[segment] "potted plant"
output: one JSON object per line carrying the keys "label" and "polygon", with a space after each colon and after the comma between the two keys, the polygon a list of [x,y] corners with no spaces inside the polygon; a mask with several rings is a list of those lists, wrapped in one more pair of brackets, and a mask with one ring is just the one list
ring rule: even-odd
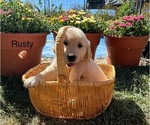
{"label": "potted plant", "polygon": [[37,11],[36,10],[32,5],[28,3],[24,3],[19,0],[9,0],[7,1],[3,0],[0,5],[1,9],[0,10],[0,21],[1,25],[0,29],[1,41],[1,75],[4,76],[17,75],[21,75],[27,71],[27,70],[36,65],[40,63],[41,57],[41,53],[44,45],[45,45],[47,34],[48,34],[50,29],[48,20],[46,16],[45,16],[41,13]]}
{"label": "potted plant", "polygon": [[[54,17],[56,16],[50,18],[50,24],[53,25],[53,29],[52,30],[57,32],[60,27],[63,26],[68,25],[77,27],[81,29],[85,34],[91,43],[91,48],[93,56],[93,60],[95,56],[95,52],[98,45],[100,41],[101,36],[103,32],[104,26],[105,25],[104,21],[99,15],[90,13],[91,12],[86,12],[83,10],[78,11],[76,10],[68,10],[70,11],[65,11],[57,17]],[[54,35],[56,35],[55,33]]]}
{"label": "potted plant", "polygon": [[120,18],[113,21],[111,20],[107,22],[106,23],[107,26],[104,32],[105,37],[104,35],[105,42],[107,47],[108,55],[106,59],[108,63],[113,64],[119,64],[125,66],[135,66],[139,64],[140,58],[143,50],[147,44],[148,42],[149,34],[148,21],[146,20],[145,19],[143,15],[128,15],[130,16],[126,16],[120,17]]}

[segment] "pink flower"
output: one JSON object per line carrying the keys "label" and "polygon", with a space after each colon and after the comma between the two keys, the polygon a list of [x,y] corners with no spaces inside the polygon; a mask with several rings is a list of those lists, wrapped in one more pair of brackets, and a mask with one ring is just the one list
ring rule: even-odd
{"label": "pink flower", "polygon": [[144,17],[143,15],[136,16],[134,15],[130,16],[126,16],[122,17],[122,20],[125,21],[131,22],[135,21],[139,21],[145,18]]}
{"label": "pink flower", "polygon": [[127,26],[132,26],[133,24],[131,22],[127,22]]}
{"label": "pink flower", "polygon": [[132,16],[126,16],[122,17],[122,20],[127,21],[131,21],[132,22],[134,20]]}
{"label": "pink flower", "polygon": [[124,23],[121,23],[117,26],[124,27],[128,26]]}
{"label": "pink flower", "polygon": [[119,24],[119,20],[115,20],[114,23],[115,24]]}
{"label": "pink flower", "polygon": [[129,19],[129,16],[124,16],[123,15],[122,20],[126,20],[125,21]]}
{"label": "pink flower", "polygon": [[0,9],[0,14],[3,14],[3,10]]}
{"label": "pink flower", "polygon": [[62,21],[64,21],[68,20],[68,17],[66,16],[59,16],[58,19]]}
{"label": "pink flower", "polygon": [[114,29],[116,27],[114,26],[109,26],[109,29]]}
{"label": "pink flower", "polygon": [[68,20],[68,18],[69,17],[65,16],[63,18],[64,21]]}
{"label": "pink flower", "polygon": [[140,18],[139,18],[135,16],[135,17],[132,18],[136,21],[140,21]]}
{"label": "pink flower", "polygon": [[128,18],[128,16],[124,16],[123,15],[122,20],[127,20]]}
{"label": "pink flower", "polygon": [[7,14],[11,13],[11,11],[4,11],[0,9],[0,15],[4,14],[8,15]]}
{"label": "pink flower", "polygon": [[85,17],[90,18],[92,16],[90,14],[86,14]]}
{"label": "pink flower", "polygon": [[140,19],[144,19],[144,16],[143,15],[139,15],[138,18]]}

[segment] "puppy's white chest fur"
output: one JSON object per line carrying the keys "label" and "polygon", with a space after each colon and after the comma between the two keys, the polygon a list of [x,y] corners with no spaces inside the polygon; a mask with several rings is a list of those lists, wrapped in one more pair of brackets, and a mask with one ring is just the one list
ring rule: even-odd
{"label": "puppy's white chest fur", "polygon": [[88,81],[97,82],[101,81],[101,78],[100,77],[96,77],[101,74],[101,69],[96,65],[92,59],[88,60],[84,60],[84,59],[80,61],[77,65],[72,68],[70,72],[69,79],[72,81],[81,80]]}

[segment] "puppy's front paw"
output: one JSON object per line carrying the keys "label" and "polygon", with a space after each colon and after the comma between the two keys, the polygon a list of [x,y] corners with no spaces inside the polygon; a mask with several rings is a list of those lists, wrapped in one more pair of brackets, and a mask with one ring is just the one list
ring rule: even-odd
{"label": "puppy's front paw", "polygon": [[43,80],[37,76],[33,76],[29,78],[24,81],[24,87],[26,87],[26,88],[35,86],[45,81]]}

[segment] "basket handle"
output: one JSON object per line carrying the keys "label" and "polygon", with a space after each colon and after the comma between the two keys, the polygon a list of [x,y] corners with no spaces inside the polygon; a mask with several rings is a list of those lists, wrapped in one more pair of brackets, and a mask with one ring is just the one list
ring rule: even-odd
{"label": "basket handle", "polygon": [[64,83],[65,81],[69,81],[69,70],[66,66],[66,64],[64,58],[64,47],[63,43],[65,38],[65,34],[66,30],[71,26],[63,26],[65,27],[61,27],[58,32],[56,38],[56,42],[55,40],[56,44],[56,47],[57,61],[58,72],[57,73],[57,78],[59,83]]}

